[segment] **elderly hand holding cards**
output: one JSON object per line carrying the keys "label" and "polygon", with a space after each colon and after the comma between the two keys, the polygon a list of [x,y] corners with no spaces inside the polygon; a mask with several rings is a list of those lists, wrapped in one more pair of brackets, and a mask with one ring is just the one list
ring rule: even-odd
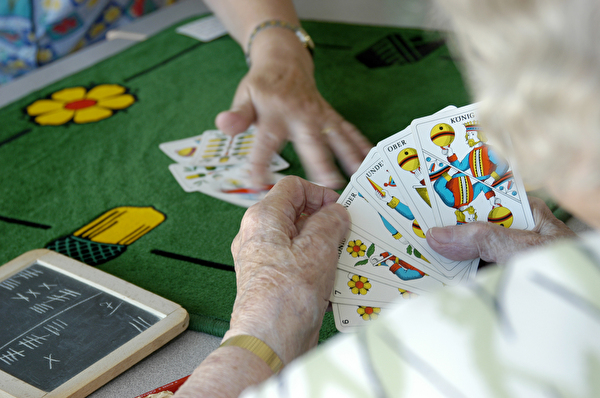
{"label": "elderly hand holding cards", "polygon": [[[267,344],[276,355],[271,367],[250,352],[237,347],[224,347],[214,352],[195,372],[176,395],[181,397],[216,396],[237,396],[247,381],[254,383],[270,376],[274,366],[284,365],[316,346],[324,313],[329,303],[328,299],[333,283],[337,253],[335,249],[348,227],[349,217],[343,207],[335,203],[338,194],[328,189],[314,185],[296,177],[287,177],[280,181],[262,201],[249,209],[243,218],[239,232],[232,245],[237,283],[237,294],[231,321],[231,327],[224,337],[224,341],[229,341],[237,336],[252,336]],[[228,378],[238,369],[244,367],[242,377]],[[207,383],[211,376],[223,382]]]}
{"label": "elderly hand holding cards", "polygon": [[344,332],[355,331],[386,313],[394,301],[409,299],[437,290],[441,287],[465,284],[474,278],[480,259],[491,262],[505,261],[521,250],[548,242],[558,237],[574,235],[563,223],[556,219],[541,200],[531,199],[536,215],[535,219],[518,172],[496,149],[495,141],[488,138],[480,124],[478,104],[458,108],[450,106],[432,115],[415,119],[409,127],[382,141],[369,154],[337,202],[347,207],[352,219],[350,230],[342,243],[343,249],[339,255],[335,286],[331,298],[337,329]]}

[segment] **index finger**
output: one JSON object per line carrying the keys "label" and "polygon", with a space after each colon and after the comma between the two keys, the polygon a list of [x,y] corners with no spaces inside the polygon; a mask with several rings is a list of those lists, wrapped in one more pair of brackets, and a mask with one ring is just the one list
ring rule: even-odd
{"label": "index finger", "polygon": [[268,178],[269,171],[268,169],[274,154],[279,152],[280,147],[283,145],[285,138],[281,138],[263,125],[259,125],[255,134],[255,138],[249,161],[252,168],[252,176],[251,176],[253,184],[257,186],[264,186],[269,183]]}

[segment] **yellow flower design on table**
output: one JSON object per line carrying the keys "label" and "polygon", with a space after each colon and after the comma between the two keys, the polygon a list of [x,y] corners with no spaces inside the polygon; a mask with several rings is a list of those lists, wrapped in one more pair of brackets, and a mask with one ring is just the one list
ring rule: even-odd
{"label": "yellow flower design on table", "polygon": [[382,311],[380,307],[360,306],[359,306],[357,310],[357,312],[362,318],[362,319],[366,321],[375,320],[378,318],[378,314]]}
{"label": "yellow flower design on table", "polygon": [[54,92],[49,99],[38,99],[26,108],[27,115],[34,117],[35,122],[41,125],[62,125],[72,121],[78,124],[82,124],[100,121],[113,115],[115,111],[124,109],[132,105],[136,100],[134,96],[128,93],[125,87],[115,84],[102,84],[94,87],[89,90],[84,87],[71,87]]}
{"label": "yellow flower design on table", "polygon": [[368,278],[354,274],[348,282],[347,284],[350,288],[352,293],[358,295],[366,295],[372,286],[369,282]]}
{"label": "yellow flower design on table", "polygon": [[366,252],[367,246],[360,240],[356,240],[354,241],[349,241],[348,243],[347,252],[353,257],[361,257],[365,255],[365,250]]}

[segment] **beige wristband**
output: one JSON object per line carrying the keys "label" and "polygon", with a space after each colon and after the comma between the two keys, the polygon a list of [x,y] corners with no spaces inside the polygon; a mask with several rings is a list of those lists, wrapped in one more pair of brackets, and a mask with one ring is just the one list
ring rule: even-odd
{"label": "beige wristband", "polygon": [[247,335],[237,335],[228,339],[220,345],[220,347],[231,346],[235,346],[243,348],[253,353],[263,360],[272,370],[276,374],[280,371],[283,366],[283,364],[278,355],[265,343],[261,340],[253,336]]}
{"label": "beige wristband", "polygon": [[245,53],[247,65],[250,67],[250,50],[255,37],[260,31],[269,28],[277,27],[287,29],[293,31],[303,45],[309,52],[312,57],[315,45],[312,39],[304,29],[299,26],[291,24],[287,22],[275,19],[272,19],[261,23],[254,28],[250,35],[246,49],[246,53]]}

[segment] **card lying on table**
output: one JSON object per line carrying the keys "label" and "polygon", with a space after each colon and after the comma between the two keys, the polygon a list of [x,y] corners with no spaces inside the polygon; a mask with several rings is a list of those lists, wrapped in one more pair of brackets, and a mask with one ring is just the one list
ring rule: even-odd
{"label": "card lying on table", "polygon": [[487,221],[508,228],[532,230],[535,224],[523,184],[511,162],[504,157],[487,138],[478,121],[477,104],[459,108],[448,107],[435,114],[414,120],[409,127],[380,142],[368,155],[338,200],[350,213],[352,222],[349,232],[338,251],[338,268],[334,289],[331,295],[336,326],[342,332],[356,331],[378,317],[395,300],[411,299],[448,285],[455,285],[468,282],[475,276],[480,259],[455,261],[445,258],[430,248],[425,237],[428,229],[437,226],[463,225],[475,221]]}
{"label": "card lying on table", "polygon": [[[249,160],[249,155],[254,143],[254,128],[233,137],[228,136],[217,130],[207,130],[200,135],[183,139],[160,144],[159,148],[176,163],[170,165],[169,170],[183,189],[187,192],[199,192],[242,207],[249,207],[263,198],[271,187],[285,175],[277,173],[273,173],[271,184],[264,190],[258,190],[252,187]],[[274,172],[286,169],[290,165],[280,156],[274,153],[269,166],[269,171]]]}

